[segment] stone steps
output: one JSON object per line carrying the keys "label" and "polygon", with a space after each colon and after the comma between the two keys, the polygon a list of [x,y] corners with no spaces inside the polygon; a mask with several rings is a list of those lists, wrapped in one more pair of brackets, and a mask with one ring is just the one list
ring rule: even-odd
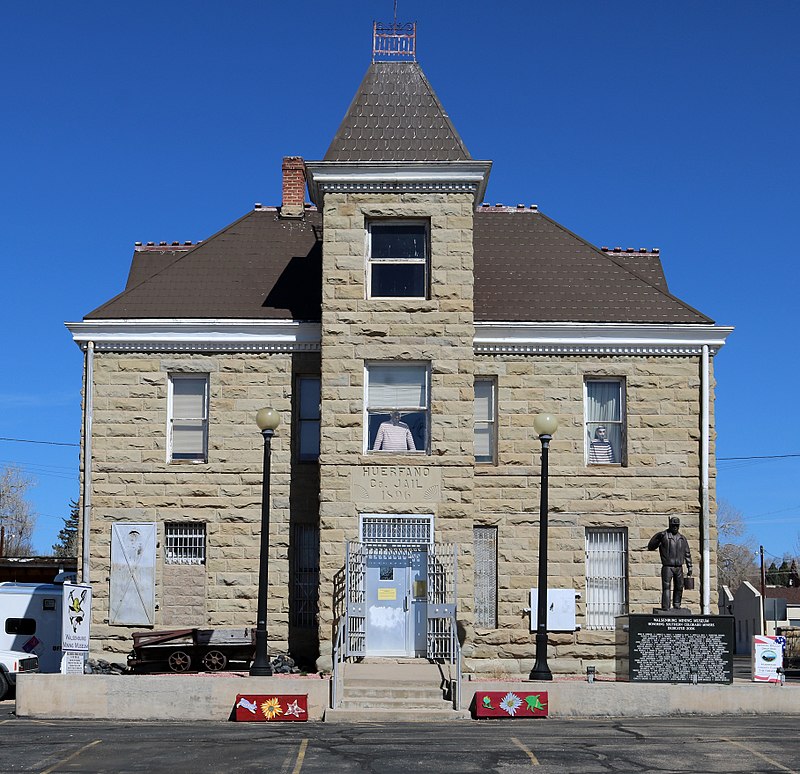
{"label": "stone steps", "polygon": [[379,708],[355,708],[325,709],[324,722],[339,723],[386,723],[409,722],[429,722],[469,719],[469,712],[464,710],[457,712],[451,708],[435,709],[431,708],[415,709],[398,709],[391,707],[383,707]]}

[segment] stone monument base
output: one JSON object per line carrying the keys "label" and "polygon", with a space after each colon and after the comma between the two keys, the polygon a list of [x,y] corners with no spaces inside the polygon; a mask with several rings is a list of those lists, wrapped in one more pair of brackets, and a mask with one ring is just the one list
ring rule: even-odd
{"label": "stone monument base", "polygon": [[688,608],[682,608],[671,608],[667,609],[659,608],[652,608],[653,615],[660,616],[692,616],[692,611]]}

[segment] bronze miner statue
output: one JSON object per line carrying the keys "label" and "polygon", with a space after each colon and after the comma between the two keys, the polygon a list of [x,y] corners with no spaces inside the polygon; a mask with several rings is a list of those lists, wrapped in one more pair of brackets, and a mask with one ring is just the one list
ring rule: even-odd
{"label": "bronze miner statue", "polygon": [[[669,528],[654,535],[648,543],[648,550],[653,551],[659,548],[662,567],[661,575],[662,581],[662,592],[661,609],[665,610],[681,608],[684,581],[683,564],[687,566],[687,577],[692,577],[692,563],[689,545],[687,539],[679,532],[680,522],[679,517],[670,517],[669,522]],[[672,585],[672,604],[670,607],[670,595]]]}

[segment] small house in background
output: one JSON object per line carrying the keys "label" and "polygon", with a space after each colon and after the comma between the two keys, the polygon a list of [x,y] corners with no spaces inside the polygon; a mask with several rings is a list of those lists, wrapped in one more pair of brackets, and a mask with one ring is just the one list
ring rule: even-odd
{"label": "small house in background", "polygon": [[[375,55],[322,160],[289,155],[273,173],[282,175],[282,202],[256,207],[202,242],[137,242],[125,289],[69,328],[85,359],[81,576],[94,587],[94,655],[126,653],[135,629],[242,626],[255,624],[261,518],[262,438],[254,422],[257,409],[271,405],[282,418],[273,441],[268,620],[270,649],[325,670],[338,655],[450,659],[460,647],[466,672],[526,675],[535,656],[528,601],[536,580],[541,446],[533,427],[534,414],[553,413],[560,423],[550,448],[550,587],[570,593],[572,630],[551,633],[550,666],[555,674],[614,670],[616,616],[651,611],[660,601],[660,561],[646,549],[649,538],[678,515],[691,545],[700,582],[683,600],[695,612],[709,613],[715,578],[713,359],[731,331],[671,294],[658,248],[598,248],[529,203],[537,189],[535,175],[510,205],[485,203],[492,162],[473,158],[416,59],[414,25],[375,26]],[[598,186],[598,195],[614,197],[613,188]]]}
{"label": "small house in background", "polygon": [[754,583],[744,581],[734,594],[727,587],[723,587],[723,593],[727,603],[720,608],[720,614],[734,615],[736,654],[747,655],[751,653],[753,636],[764,634],[774,637],[781,629],[792,628],[800,628],[800,587],[790,586],[766,586],[764,597]]}
{"label": "small house in background", "polygon": [[77,574],[77,557],[72,557],[33,556],[29,557],[0,557],[0,582],[37,583],[52,583],[57,575],[64,573],[72,573]]}

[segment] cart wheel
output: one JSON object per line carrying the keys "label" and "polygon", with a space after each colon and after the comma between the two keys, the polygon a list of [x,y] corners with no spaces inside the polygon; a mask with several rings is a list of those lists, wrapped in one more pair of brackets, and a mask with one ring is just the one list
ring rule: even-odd
{"label": "cart wheel", "polygon": [[203,657],[203,664],[207,671],[221,671],[227,666],[227,658],[224,653],[218,650],[209,650]]}
{"label": "cart wheel", "polygon": [[171,653],[168,658],[168,664],[171,671],[180,673],[188,671],[191,666],[191,657],[187,652],[180,650],[176,650]]}

